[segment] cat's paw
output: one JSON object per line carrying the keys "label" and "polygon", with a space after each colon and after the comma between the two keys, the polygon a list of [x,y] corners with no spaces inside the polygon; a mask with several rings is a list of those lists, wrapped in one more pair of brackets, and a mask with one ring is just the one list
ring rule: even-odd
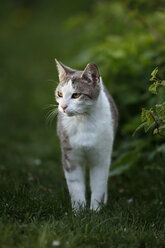
{"label": "cat's paw", "polygon": [[86,202],[84,201],[82,202],[73,202],[72,205],[72,210],[74,213],[75,214],[76,214],[81,211],[85,209],[86,207]]}

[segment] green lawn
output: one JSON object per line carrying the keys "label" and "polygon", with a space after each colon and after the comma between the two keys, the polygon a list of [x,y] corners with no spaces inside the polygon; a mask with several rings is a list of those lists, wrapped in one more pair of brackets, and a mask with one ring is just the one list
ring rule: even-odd
{"label": "green lawn", "polygon": [[[82,0],[80,6],[75,0],[72,7],[69,3],[63,11],[63,5],[50,1],[35,2],[28,5],[18,2],[9,1],[5,3],[0,2],[0,26],[1,30],[0,53],[1,57],[0,66],[0,248],[7,248],[33,248],[48,248],[56,246],[72,248],[77,247],[104,247],[115,248],[119,247],[132,248],[136,247],[140,248],[165,247],[165,172],[162,165],[163,155],[161,151],[156,162],[160,164],[156,169],[149,166],[152,160],[152,153],[149,161],[145,159],[146,146],[139,151],[136,146],[142,141],[136,139],[133,144],[124,148],[136,153],[143,153],[143,163],[136,161],[137,165],[116,176],[110,177],[109,184],[109,204],[98,213],[91,212],[88,208],[75,215],[71,211],[70,201],[62,169],[59,143],[56,132],[56,124],[54,120],[52,126],[46,125],[46,116],[48,111],[44,106],[54,103],[54,90],[56,86],[57,74],[54,61],[54,56],[67,62],[71,60],[70,56],[80,48],[76,46],[74,51],[68,50],[74,40],[65,30],[65,25],[60,22],[65,22],[70,10],[73,14],[87,8]],[[120,134],[115,145],[114,160],[117,164],[120,157],[119,145],[122,141]],[[123,146],[127,143],[123,140]],[[87,194],[89,199],[89,190]]]}

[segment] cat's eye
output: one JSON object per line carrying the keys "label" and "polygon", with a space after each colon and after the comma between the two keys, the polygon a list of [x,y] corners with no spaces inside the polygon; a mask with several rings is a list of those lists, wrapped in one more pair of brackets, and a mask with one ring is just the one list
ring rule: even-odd
{"label": "cat's eye", "polygon": [[74,98],[79,98],[81,94],[79,93],[74,93],[72,94],[72,98],[76,99]]}
{"label": "cat's eye", "polygon": [[63,97],[63,96],[62,92],[58,91],[57,93],[59,97]]}

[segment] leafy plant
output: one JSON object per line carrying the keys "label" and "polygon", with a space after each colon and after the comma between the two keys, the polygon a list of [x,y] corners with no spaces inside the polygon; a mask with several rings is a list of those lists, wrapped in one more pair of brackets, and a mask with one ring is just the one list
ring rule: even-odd
{"label": "leafy plant", "polygon": [[[150,109],[142,108],[141,116],[141,120],[142,122],[136,129],[133,135],[135,135],[136,132],[143,128],[144,128],[145,132],[147,132],[151,129],[153,129],[153,133],[155,136],[155,134],[165,137],[165,101],[160,104],[157,104],[151,108]],[[152,83],[149,87],[149,91],[153,94],[158,94],[158,87],[161,86],[165,86],[165,80],[161,80],[157,77],[158,69],[159,68],[156,68],[152,71],[151,76],[152,76],[150,80]]]}

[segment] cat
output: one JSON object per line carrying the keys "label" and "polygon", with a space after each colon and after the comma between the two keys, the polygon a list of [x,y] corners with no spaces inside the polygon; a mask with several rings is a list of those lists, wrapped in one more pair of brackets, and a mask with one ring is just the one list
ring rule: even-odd
{"label": "cat", "polygon": [[59,83],[55,91],[55,97],[58,104],[58,112],[57,133],[60,139],[62,154],[62,162],[65,176],[71,199],[72,208],[77,211],[81,206],[81,208],[86,206],[85,188],[85,174],[84,163],[88,160],[90,173],[90,182],[91,194],[90,209],[98,211],[102,204],[106,204],[108,196],[107,188],[110,164],[113,145],[118,123],[118,111],[115,103],[103,84],[98,68],[95,63],[89,63],[83,71],[74,70],[55,59],[59,76]]}

